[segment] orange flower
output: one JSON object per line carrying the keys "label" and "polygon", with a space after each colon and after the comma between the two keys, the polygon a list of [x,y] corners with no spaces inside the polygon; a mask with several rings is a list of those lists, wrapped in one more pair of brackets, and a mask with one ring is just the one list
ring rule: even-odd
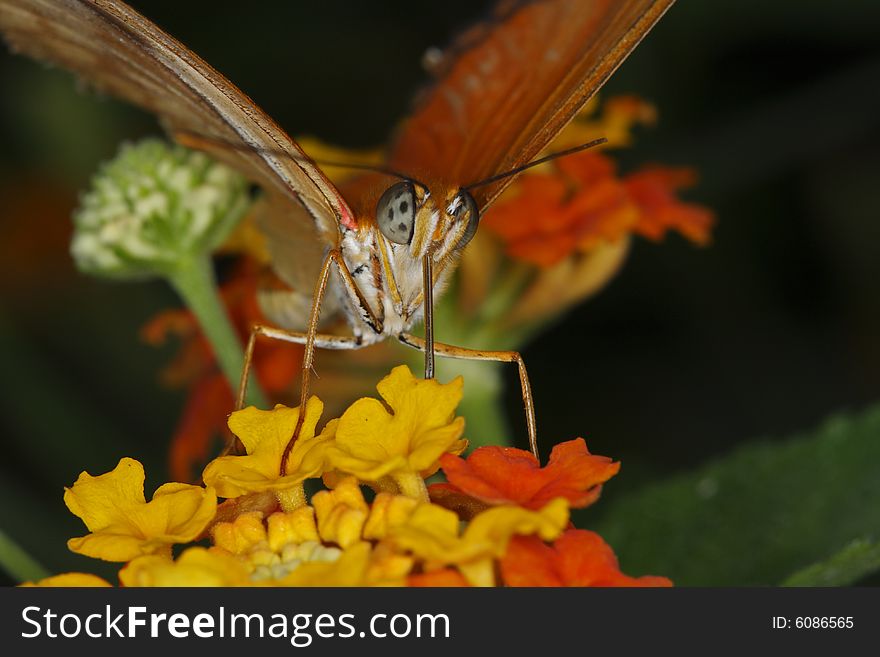
{"label": "orange flower", "polygon": [[590,454],[583,439],[579,438],[554,446],[548,464],[542,468],[536,458],[530,452],[518,449],[493,446],[478,448],[466,460],[450,454],[441,457],[441,465],[449,484],[433,484],[429,489],[433,502],[458,509],[466,497],[473,498],[486,505],[513,504],[530,509],[539,509],[555,498],[564,497],[572,508],[582,508],[594,502],[599,496],[601,485],[617,473],[621,464],[609,458]]}
{"label": "orange flower", "polygon": [[536,173],[524,175],[516,186],[516,193],[506,195],[482,220],[482,224],[502,239],[509,256],[543,267],[548,267],[561,261],[572,252],[590,250],[603,241],[612,242],[624,237],[638,222],[638,211],[622,182],[614,176],[614,164],[605,156],[592,152],[583,152],[554,162],[552,174]]}
{"label": "orange flower", "polygon": [[619,569],[618,561],[611,548],[598,534],[586,530],[570,529],[557,539],[553,545],[548,545],[535,536],[517,536],[512,539],[500,563],[503,580],[507,586],[578,587],[662,587],[673,586],[668,577],[648,576],[636,578],[625,575]]}
{"label": "orange flower", "polygon": [[633,232],[659,240],[668,229],[676,229],[698,244],[706,244],[713,220],[711,212],[699,206],[680,202],[675,196],[675,190],[693,184],[694,176],[689,170],[654,168],[622,178],[617,175],[613,161],[603,153],[586,151],[553,161],[549,173],[524,174],[515,187],[485,217],[482,224],[502,239],[510,256],[543,267],[550,267],[575,252],[587,252],[601,245],[616,242]]}
{"label": "orange flower", "polygon": [[691,187],[696,181],[696,175],[693,170],[686,168],[672,168],[653,166],[628,176],[624,180],[627,190],[640,208],[640,218],[634,232],[653,240],[661,240],[669,229],[676,229],[693,242],[699,245],[706,245],[710,239],[710,231],[714,221],[712,213],[699,205],[683,203],[675,197],[675,190]]}
{"label": "orange flower", "polygon": [[[192,480],[194,470],[201,468],[208,459],[212,441],[219,436],[227,436],[226,420],[234,404],[233,393],[225,377],[218,369],[210,345],[199,329],[197,320],[188,310],[174,310],[160,313],[143,328],[142,337],[152,345],[163,344],[169,334],[175,334],[182,342],[177,358],[163,372],[163,381],[170,386],[189,385],[189,396],[173,436],[169,457],[169,467],[173,478],[183,481]],[[245,258],[221,290],[221,297],[242,340],[246,340],[253,324],[266,323],[257,303],[257,290],[260,277],[260,266],[253,260]],[[291,387],[301,367],[302,348],[298,345],[276,341],[264,341],[255,352],[253,367],[258,381],[267,393],[276,395]]]}

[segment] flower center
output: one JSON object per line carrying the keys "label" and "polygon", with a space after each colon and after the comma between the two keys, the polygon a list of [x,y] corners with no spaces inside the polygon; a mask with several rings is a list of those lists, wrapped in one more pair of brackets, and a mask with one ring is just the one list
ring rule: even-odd
{"label": "flower center", "polygon": [[250,579],[256,582],[282,579],[298,568],[302,564],[310,562],[335,562],[343,552],[338,548],[325,546],[316,541],[306,541],[300,544],[288,543],[278,552],[272,551],[267,544],[262,543],[254,547],[249,556],[255,567]]}

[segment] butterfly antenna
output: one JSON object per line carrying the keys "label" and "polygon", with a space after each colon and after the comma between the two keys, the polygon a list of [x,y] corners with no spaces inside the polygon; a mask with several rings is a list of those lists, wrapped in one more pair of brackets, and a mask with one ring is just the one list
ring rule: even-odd
{"label": "butterfly antenna", "polygon": [[548,161],[563,157],[592,148],[607,142],[607,138],[602,137],[586,143],[567,149],[553,153],[510,170],[492,176],[483,180],[461,187],[466,191],[493,183],[544,163]]}
{"label": "butterfly antenna", "polygon": [[395,177],[427,189],[426,185],[410,176],[384,166],[316,159],[304,154],[300,156],[294,155],[284,150],[259,147],[241,143],[237,143],[223,139],[187,130],[176,130],[173,134],[174,139],[184,146],[198,150],[205,150],[207,144],[235,151],[274,155],[290,159],[299,162],[305,162],[325,167],[333,167],[378,173]]}

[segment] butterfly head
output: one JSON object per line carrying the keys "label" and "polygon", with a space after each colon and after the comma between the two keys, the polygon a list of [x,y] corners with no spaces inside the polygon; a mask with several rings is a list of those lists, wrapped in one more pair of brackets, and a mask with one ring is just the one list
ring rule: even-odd
{"label": "butterfly head", "polygon": [[421,259],[430,251],[438,262],[461,251],[476,233],[480,216],[476,203],[470,193],[462,189],[451,191],[443,196],[434,196],[426,186],[414,181],[407,180],[396,183],[388,188],[378,201],[376,212],[377,225],[384,238],[394,244],[408,247],[409,255],[415,259]]}
{"label": "butterfly head", "polygon": [[476,232],[479,221],[479,210],[472,196],[466,190],[455,190],[443,193],[433,192],[425,185],[413,180],[404,180],[389,187],[380,198],[376,207],[376,235],[393,311],[407,324],[421,312],[424,296],[426,258],[430,260],[434,295],[439,294],[447,283],[461,252]]}

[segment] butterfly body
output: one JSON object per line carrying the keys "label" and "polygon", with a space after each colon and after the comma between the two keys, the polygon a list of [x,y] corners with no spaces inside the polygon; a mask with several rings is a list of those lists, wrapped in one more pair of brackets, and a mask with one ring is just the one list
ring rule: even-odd
{"label": "butterfly body", "polygon": [[[430,193],[424,185],[405,182],[391,186],[378,201],[375,217],[364,217],[355,229],[340,225],[339,253],[361,294],[346,289],[346,280],[340,276],[333,279],[333,289],[355,336],[364,344],[370,344],[388,337],[395,337],[407,332],[424,317],[424,258],[431,257],[433,296],[439,296],[447,286],[462,251],[475,231],[479,218],[477,209],[462,190],[442,191],[436,195]],[[438,208],[437,198],[443,199]]]}

